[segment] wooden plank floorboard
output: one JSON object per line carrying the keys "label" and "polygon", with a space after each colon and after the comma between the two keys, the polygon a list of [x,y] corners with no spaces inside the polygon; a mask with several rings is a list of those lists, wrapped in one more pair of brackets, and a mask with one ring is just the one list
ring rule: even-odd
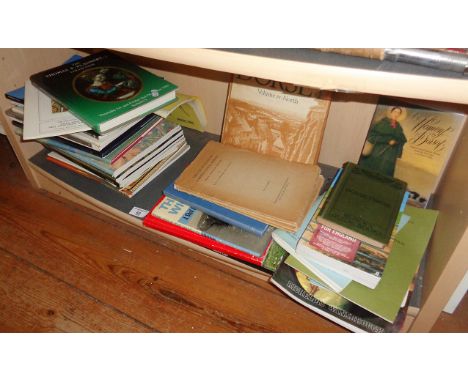
{"label": "wooden plank floorboard", "polygon": [[145,332],[152,331],[149,327],[84,293],[27,262],[19,259],[14,255],[0,249],[0,331],[21,333],[28,332]]}

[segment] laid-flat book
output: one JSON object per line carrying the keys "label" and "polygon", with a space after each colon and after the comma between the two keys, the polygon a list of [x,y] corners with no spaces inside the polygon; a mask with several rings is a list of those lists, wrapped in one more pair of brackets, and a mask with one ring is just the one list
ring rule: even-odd
{"label": "laid-flat book", "polygon": [[192,194],[242,214],[246,215],[270,225],[290,231],[295,231],[302,223],[307,212],[317,197],[323,182],[323,178],[320,174],[320,168],[316,165],[291,162],[213,141],[210,141],[175,182],[175,189]]}
{"label": "laid-flat book", "polygon": [[349,162],[344,165],[342,174],[326,201],[317,218],[318,222],[338,231],[375,246],[382,248],[389,243],[398,215],[402,201],[405,195],[407,185],[404,181],[362,168],[355,164]]}
{"label": "laid-flat book", "polygon": [[31,76],[31,83],[67,108],[70,112],[83,121],[99,133],[109,130],[133,119],[142,117],[172,101],[176,98],[175,92],[176,86],[168,81],[106,50],[88,56],[74,62],[66,64],[37,73]]}

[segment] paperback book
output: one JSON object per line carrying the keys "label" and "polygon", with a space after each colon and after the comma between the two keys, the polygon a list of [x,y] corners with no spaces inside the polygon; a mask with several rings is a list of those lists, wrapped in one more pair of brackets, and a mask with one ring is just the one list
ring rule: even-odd
{"label": "paperback book", "polygon": [[375,315],[335,293],[318,284],[301,272],[295,269],[283,262],[271,278],[271,282],[287,295],[297,302],[316,313],[354,332],[364,333],[369,332],[379,333],[390,332],[398,332],[404,319],[405,314],[404,309],[401,310],[400,317],[394,324],[390,323]]}
{"label": "paperback book", "polygon": [[[139,131],[131,138],[118,147],[104,158],[99,158],[65,143],[51,138],[41,139],[38,141],[50,149],[58,152],[92,171],[117,183],[120,186],[124,186],[123,178],[137,168],[141,167],[141,159],[147,161],[154,157],[173,143],[179,138],[183,137],[183,133],[180,127],[166,121],[162,120],[162,118],[154,115],[152,120],[148,122],[144,129]],[[126,150],[132,142],[137,142],[128,150]],[[144,139],[138,140],[142,134],[145,134]],[[120,154],[126,149],[125,156]],[[118,157],[118,160],[113,160]]]}
{"label": "paperback book", "polygon": [[318,90],[290,84],[250,77],[236,75],[230,85],[222,133],[221,142],[227,144],[259,153],[301,163],[316,164],[318,159],[322,138],[330,105],[329,95]]}
{"label": "paperback book", "polygon": [[399,100],[382,97],[377,105],[359,161],[359,166],[406,181],[411,195],[410,202],[414,205],[421,207],[426,207],[430,197],[435,191],[456,143],[465,124],[466,115],[448,110],[438,110],[403,102]]}
{"label": "paperback book", "polygon": [[105,50],[98,53],[90,55],[72,63],[66,64],[37,73],[30,77],[31,81],[35,86],[67,108],[73,114],[99,133],[106,131],[143,116],[175,100],[175,94],[176,86],[168,81],[128,61],[109,51]]}
{"label": "paperback book", "polygon": [[175,189],[191,194],[250,217],[272,226],[294,232],[302,223],[308,210],[318,195],[324,180],[317,165],[295,163],[216,142],[210,140],[194,160],[175,181]]}

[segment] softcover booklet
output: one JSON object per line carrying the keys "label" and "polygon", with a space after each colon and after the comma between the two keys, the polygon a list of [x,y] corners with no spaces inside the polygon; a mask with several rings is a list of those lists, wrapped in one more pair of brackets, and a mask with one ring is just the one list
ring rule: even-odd
{"label": "softcover booklet", "polygon": [[316,165],[291,162],[212,141],[211,140],[175,182],[176,189],[205,199],[214,203],[246,215],[270,225],[290,231],[295,231],[302,223],[309,209],[315,200],[323,183],[323,178],[320,174],[320,168]]}
{"label": "softcover booklet", "polygon": [[447,111],[430,109],[417,105],[408,104],[398,100],[382,97],[377,105],[361,155],[359,162],[360,166],[406,181],[409,189],[412,193],[410,200],[416,206],[425,207],[431,194],[435,191],[444,169],[462,129],[466,118],[464,114]]}
{"label": "softcover booklet", "polygon": [[317,161],[330,104],[330,100],[328,94],[310,88],[279,82],[244,76],[236,76],[230,86],[221,140],[223,143],[250,150],[262,154],[269,155],[296,162],[315,164]]}
{"label": "softcover booklet", "polygon": [[96,132],[101,132],[117,126],[131,119],[142,116],[174,100],[176,86],[162,78],[106,50],[101,52],[87,56],[78,61],[66,64],[34,74],[31,78],[32,83],[53,98],[68,108],[71,112],[91,126]]}

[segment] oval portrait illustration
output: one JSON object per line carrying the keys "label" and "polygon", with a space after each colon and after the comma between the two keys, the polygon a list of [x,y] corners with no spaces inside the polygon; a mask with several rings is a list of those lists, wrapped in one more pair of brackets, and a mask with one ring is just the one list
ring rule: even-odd
{"label": "oval portrait illustration", "polygon": [[78,94],[86,98],[100,101],[111,102],[127,100],[136,96],[142,88],[142,82],[137,75],[129,71],[120,68],[110,67],[99,67],[86,70],[78,74],[73,81],[73,87]]}

